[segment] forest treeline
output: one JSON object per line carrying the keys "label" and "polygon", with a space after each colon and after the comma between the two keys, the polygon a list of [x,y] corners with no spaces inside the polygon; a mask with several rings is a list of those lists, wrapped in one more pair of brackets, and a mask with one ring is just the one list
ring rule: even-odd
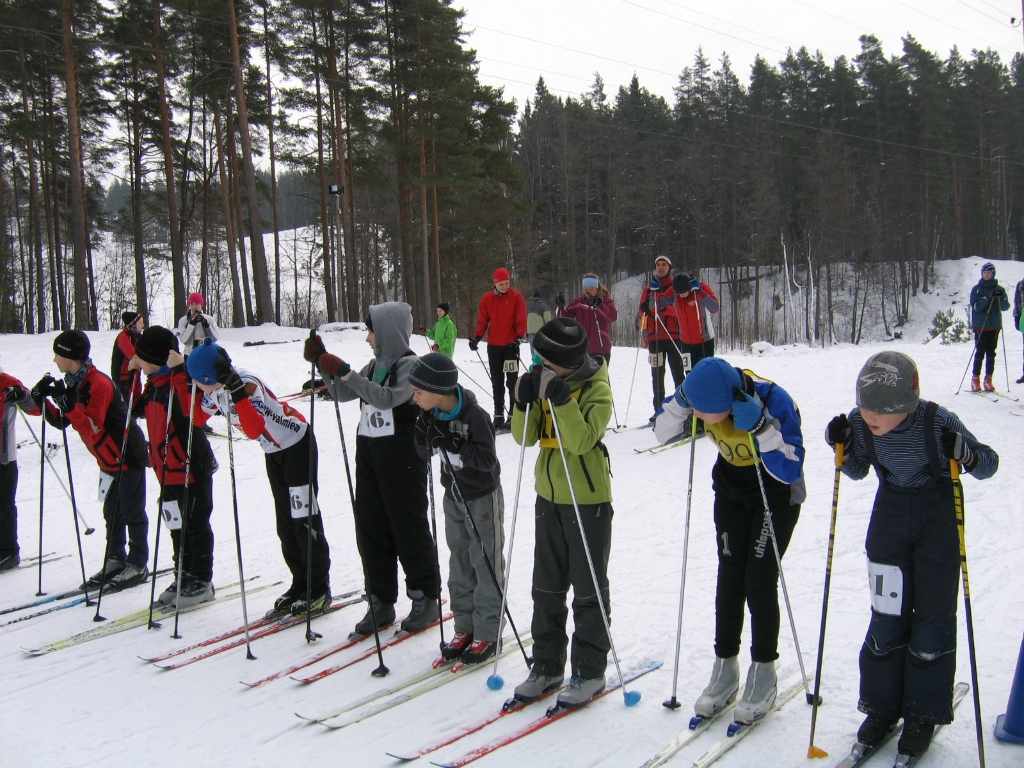
{"label": "forest treeline", "polygon": [[[429,321],[436,301],[447,300],[464,331],[496,265],[508,266],[521,289],[573,292],[588,270],[611,282],[649,270],[657,253],[671,254],[679,271],[715,270],[725,301],[722,318],[731,339],[762,338],[762,311],[739,311],[747,298],[786,309],[795,293],[804,307],[798,336],[817,341],[859,339],[859,331],[836,330],[834,301],[862,312],[879,307],[886,327],[899,325],[916,290],[929,290],[929,264],[976,253],[992,258],[1020,258],[1024,223],[1024,56],[1005,64],[993,50],[938,55],[907,36],[899,53],[885,53],[876,37],[864,36],[859,54],[830,62],[802,47],[775,65],[759,56],[743,80],[725,55],[713,63],[700,49],[680,76],[671,101],[650,92],[636,78],[609,95],[599,74],[580,97],[557,97],[540,79],[533,98],[519,110],[499,90],[479,82],[476,55],[449,0],[0,0],[0,331],[35,333],[59,327],[110,328],[128,306],[149,312],[156,291],[173,291],[176,316],[190,291],[200,290],[223,324],[239,326],[269,321],[295,325],[362,318],[370,304],[392,297],[410,302],[418,321]],[[779,274],[782,295],[759,297],[764,274]]]}

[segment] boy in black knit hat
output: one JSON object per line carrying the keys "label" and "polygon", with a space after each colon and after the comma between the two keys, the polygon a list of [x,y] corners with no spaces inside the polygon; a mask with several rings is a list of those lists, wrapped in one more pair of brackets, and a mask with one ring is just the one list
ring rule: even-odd
{"label": "boy in black knit hat", "polygon": [[[515,698],[529,702],[560,686],[566,662],[566,602],[569,585],[574,588],[571,684],[558,695],[560,707],[579,707],[604,690],[609,643],[574,508],[576,500],[606,609],[610,611],[607,569],[610,554],[612,517],[610,465],[602,439],[612,414],[612,397],[606,360],[588,355],[588,337],[582,326],[571,318],[557,318],[544,325],[534,337],[535,363],[530,371],[519,378],[512,392],[515,402],[511,431],[516,442],[542,446],[536,465],[535,547],[533,581],[534,607],[532,625],[535,661],[528,679],[515,688]],[[562,456],[564,450],[570,475],[566,477]],[[555,418],[561,440],[556,439]]]}
{"label": "boy in black knit hat", "polygon": [[411,369],[409,379],[413,389],[413,399],[423,411],[416,424],[415,443],[418,454],[430,462],[433,452],[441,456],[441,482],[445,489],[443,500],[446,539],[450,553],[448,586],[454,615],[455,635],[441,650],[445,660],[478,663],[494,656],[500,623],[501,593],[495,581],[503,572],[503,499],[493,425],[489,416],[478,404],[474,393],[458,385],[458,371],[453,361],[443,353],[435,352],[421,358]]}
{"label": "boy in black knit hat", "polygon": [[998,469],[998,455],[975,438],[952,413],[934,403],[920,400],[918,372],[914,360],[900,352],[881,352],[869,358],[858,376],[856,391],[857,408],[835,417],[826,428],[826,441],[832,446],[843,445],[842,472],[855,480],[865,477],[872,465],[880,481],[866,535],[869,580],[872,586],[870,626],[860,653],[860,711],[868,715],[859,730],[855,753],[875,749],[895,728],[900,718],[904,721],[898,753],[916,758],[928,748],[935,726],[952,722],[952,693],[956,669],[957,595],[961,561],[950,462],[954,460],[978,480],[991,477]]}

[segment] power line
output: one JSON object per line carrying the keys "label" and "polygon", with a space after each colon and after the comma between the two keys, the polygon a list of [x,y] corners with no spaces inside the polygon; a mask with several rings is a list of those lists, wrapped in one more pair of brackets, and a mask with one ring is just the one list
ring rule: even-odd
{"label": "power line", "polygon": [[[758,43],[691,21],[642,5],[631,0],[620,0],[622,3],[684,23],[743,43],[751,45],[755,47],[759,47]],[[769,50],[784,55],[786,52],[767,46],[763,46]]]}

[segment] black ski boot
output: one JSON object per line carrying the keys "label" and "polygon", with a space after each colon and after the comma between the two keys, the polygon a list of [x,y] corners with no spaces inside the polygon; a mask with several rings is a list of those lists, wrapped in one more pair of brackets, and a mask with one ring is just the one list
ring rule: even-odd
{"label": "black ski boot", "polygon": [[898,721],[878,718],[869,716],[862,724],[858,731],[857,738],[858,742],[873,748],[877,747],[894,729]]}
{"label": "black ski boot", "polygon": [[383,629],[394,622],[396,616],[393,604],[384,603],[374,596],[364,594],[363,599],[368,601],[373,599],[372,612],[369,607],[363,618],[355,625],[352,636],[365,636],[372,635],[374,631],[373,620],[374,614],[377,621],[377,630]]}
{"label": "black ski boot", "polygon": [[409,590],[408,595],[412,601],[412,605],[409,614],[401,623],[401,629],[406,632],[413,633],[423,630],[434,622],[440,619],[440,613],[437,598],[428,598],[422,590]]}
{"label": "black ski boot", "polygon": [[304,595],[304,587],[292,584],[288,590],[275,600],[272,609],[265,614],[265,618],[270,619],[276,618],[290,613],[292,605],[298,599]]}
{"label": "black ski boot", "polygon": [[473,634],[457,631],[451,640],[443,645],[441,649],[441,656],[446,661],[456,661],[460,660],[463,654],[470,646],[473,640]]}
{"label": "black ski boot", "polygon": [[931,723],[927,723],[916,720],[906,720],[898,744],[898,754],[918,758],[929,748],[935,726]]}
{"label": "black ski boot", "polygon": [[12,553],[12,554],[0,556],[0,572],[14,569],[18,567],[21,561],[19,553]]}

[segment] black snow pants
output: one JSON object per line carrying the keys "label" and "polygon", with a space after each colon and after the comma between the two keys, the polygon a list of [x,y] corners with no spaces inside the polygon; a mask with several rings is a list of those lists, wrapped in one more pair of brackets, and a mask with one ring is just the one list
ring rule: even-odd
{"label": "black snow pants", "polygon": [[[661,362],[660,366],[652,364],[652,384],[654,413],[658,411],[667,395],[665,388],[665,360],[671,370],[674,386],[673,391],[681,385],[688,371],[701,359],[714,355],[714,338],[700,344],[686,344],[670,340],[655,340],[650,342],[649,355],[659,354],[658,358],[649,357],[649,362]],[[684,360],[683,355],[689,355],[689,361]]]}
{"label": "black snow pants", "polygon": [[989,330],[975,331],[976,343],[976,348],[973,366],[973,375],[979,377],[984,360],[986,375],[991,376],[994,372],[1000,329]]}
{"label": "black snow pants", "polygon": [[[735,467],[719,457],[713,470],[714,507],[719,565],[716,599],[716,627],[715,654],[722,659],[739,655],[746,603],[751,613],[751,661],[766,663],[778,659],[777,645],[780,626],[780,613],[778,601],[778,569],[754,465]],[[800,505],[790,503],[791,487],[762,472],[780,555],[784,555],[799,517]]]}
{"label": "black snow pants", "polygon": [[[281,544],[282,554],[292,576],[292,588],[300,590],[304,595],[307,581],[307,546],[309,535],[306,515],[293,519],[290,489],[309,486],[310,468],[312,463],[313,497],[318,493],[318,450],[312,430],[307,428],[304,437],[286,449],[265,455],[266,469],[274,501],[277,534]],[[311,595],[316,596],[329,587],[330,553],[319,508],[314,506],[312,517]]]}
{"label": "black snow pants", "polygon": [[146,471],[145,467],[127,468],[121,470],[120,476],[113,473],[103,473],[112,479],[104,499],[103,510],[109,541],[109,558],[128,562],[139,567],[146,567],[148,560],[148,518],[146,512]]}
{"label": "black snow pants", "polygon": [[[197,477],[187,486],[187,492],[184,485],[164,486],[164,499],[176,501],[185,524],[181,530],[171,530],[174,558],[176,568],[182,543],[182,529],[185,533],[182,568],[184,572],[207,582],[212,581],[214,536],[210,523],[213,507],[213,475],[204,477]],[[187,515],[184,506],[184,498],[188,494]]]}
{"label": "black snow pants", "polygon": [[[535,670],[547,676],[560,676],[564,673],[568,640],[566,629],[568,610],[566,602],[569,585],[573,588],[573,612],[574,628],[571,657],[571,671],[588,679],[605,675],[610,645],[601,615],[594,584],[585,553],[573,505],[557,504],[537,496],[535,508],[535,549],[532,593],[534,604],[532,627],[534,646]],[[607,570],[610,553],[613,511],[611,503],[578,506],[609,619],[611,610]]]}
{"label": "black snow pants", "polygon": [[17,532],[17,519],[16,494],[18,479],[18,465],[16,460],[5,464],[0,464],[0,557],[19,554],[19,548]]}
{"label": "black snow pants", "polygon": [[[487,344],[487,353],[494,405],[494,415],[504,417],[505,390],[508,389],[509,410],[510,414],[513,403],[512,395],[518,376],[519,345],[502,346]],[[504,370],[505,362],[518,361],[515,370],[506,373]]]}
{"label": "black snow pants", "polygon": [[893,721],[901,717],[937,724],[952,722],[952,693],[956,668],[956,619],[960,566],[960,553],[952,486],[947,482],[922,489],[879,487],[867,533],[866,546],[872,598],[871,622],[860,655],[861,682],[858,709],[871,716]]}

